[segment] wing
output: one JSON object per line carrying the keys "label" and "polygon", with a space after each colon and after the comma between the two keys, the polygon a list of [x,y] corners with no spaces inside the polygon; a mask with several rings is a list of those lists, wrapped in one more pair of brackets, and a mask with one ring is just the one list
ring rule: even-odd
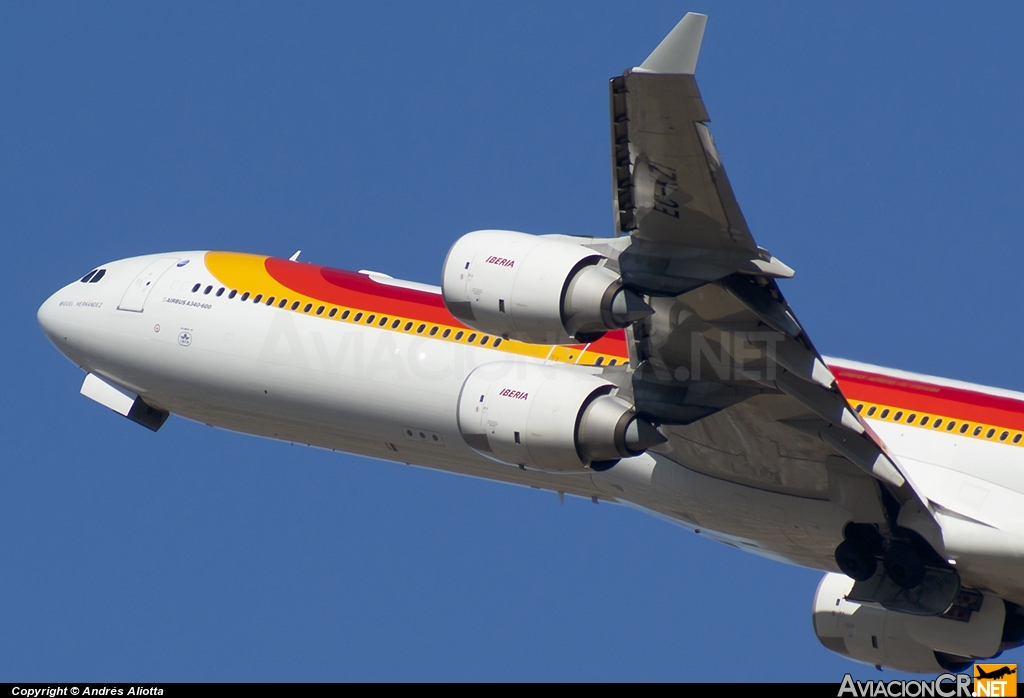
{"label": "wing", "polygon": [[655,313],[630,327],[633,396],[639,412],[662,426],[670,440],[664,447],[666,455],[689,469],[744,485],[795,496],[832,501],[847,510],[852,521],[878,524],[885,533],[909,522],[911,509],[920,520],[913,523],[935,546],[937,528],[928,506],[882,443],[844,398],[832,375],[780,291],[776,279],[792,276],[793,271],[756,244],[731,187],[708,125],[709,118],[693,75],[707,17],[688,13],[642,65],[611,81],[612,146],[616,234],[630,237],[613,246],[621,250],[617,260],[626,286],[645,294]]}
{"label": "wing", "polygon": [[756,245],[737,202],[707,124],[709,120],[693,74],[707,17],[691,13],[685,17],[642,65],[611,81],[611,103],[615,217],[617,234],[631,234],[635,243],[619,262],[633,285],[656,294],[674,295],[738,271],[769,276],[792,277],[793,271]]}

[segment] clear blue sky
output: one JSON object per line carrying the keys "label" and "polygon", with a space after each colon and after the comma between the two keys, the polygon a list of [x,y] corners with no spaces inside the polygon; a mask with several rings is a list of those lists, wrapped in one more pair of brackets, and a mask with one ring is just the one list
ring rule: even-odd
{"label": "clear blue sky", "polygon": [[4,3],[0,8],[0,237],[4,244],[2,355],[6,364],[0,407],[0,680],[322,680],[389,679],[623,680],[840,680],[845,670],[867,679],[879,673],[828,653],[814,638],[809,607],[820,573],[755,558],[633,510],[538,492],[222,432],[175,417],[155,436],[77,395],[82,375],[46,342],[35,321],[36,308],[51,292],[103,261],[144,253],[208,247],[288,256],[299,247],[307,261],[436,283],[446,250],[463,232],[486,227],[602,235],[611,234],[607,79],[640,62],[688,9],[711,15],[697,72],[719,147],[756,240],[798,271],[783,288],[821,352],[1022,391],[1021,264],[1024,253],[1024,5],[996,2],[969,11],[960,3],[795,4],[578,2],[574,3],[258,3]]}

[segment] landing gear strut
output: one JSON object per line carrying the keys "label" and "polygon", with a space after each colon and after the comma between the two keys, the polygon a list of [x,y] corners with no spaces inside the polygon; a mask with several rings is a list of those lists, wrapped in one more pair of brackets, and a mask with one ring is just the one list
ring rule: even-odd
{"label": "landing gear strut", "polygon": [[850,522],[844,527],[844,541],[835,549],[835,560],[841,571],[856,581],[847,598],[852,601],[877,603],[887,610],[914,615],[940,615],[948,610],[957,599],[961,589],[960,577],[954,568],[919,534],[911,529],[895,526],[883,536],[876,525]]}

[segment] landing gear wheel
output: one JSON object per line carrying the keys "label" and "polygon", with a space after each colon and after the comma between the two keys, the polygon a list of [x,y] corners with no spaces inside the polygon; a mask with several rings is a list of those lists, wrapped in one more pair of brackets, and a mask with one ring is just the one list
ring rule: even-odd
{"label": "landing gear wheel", "polygon": [[925,565],[919,553],[911,546],[902,542],[894,542],[890,547],[883,560],[885,570],[889,577],[901,588],[910,589],[919,586],[925,577]]}
{"label": "landing gear wheel", "polygon": [[842,572],[856,581],[866,581],[874,575],[877,569],[877,560],[870,550],[865,546],[850,540],[846,540],[835,549],[835,561]]}

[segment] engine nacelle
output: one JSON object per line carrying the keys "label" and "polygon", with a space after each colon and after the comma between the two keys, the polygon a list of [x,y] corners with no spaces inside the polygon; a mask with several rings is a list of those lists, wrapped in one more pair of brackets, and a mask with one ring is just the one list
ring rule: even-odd
{"label": "engine nacelle", "polygon": [[608,331],[621,328],[652,312],[640,297],[624,288],[619,274],[605,266],[606,258],[585,247],[554,238],[536,236],[512,231],[486,230],[469,233],[458,240],[447,253],[442,276],[442,297],[450,312],[469,326],[484,332],[531,343],[562,344],[593,341]]}
{"label": "engine nacelle", "polygon": [[614,395],[615,386],[599,377],[576,370],[514,362],[495,362],[477,367],[466,379],[459,398],[458,421],[461,434],[473,449],[485,456],[504,463],[553,472],[577,472],[608,469],[623,457],[639,455],[652,446],[666,441],[655,427],[636,416],[633,405]]}
{"label": "engine nacelle", "polygon": [[946,671],[961,671],[975,660],[993,657],[1000,652],[1006,614],[1004,601],[996,596],[983,595],[980,608],[971,612],[967,621],[938,616],[916,616],[887,610],[877,606],[850,601],[845,598],[855,584],[852,579],[840,573],[828,573],[820,582],[814,598],[813,611],[814,630],[819,640],[827,649],[860,662],[916,673],[940,673]]}

